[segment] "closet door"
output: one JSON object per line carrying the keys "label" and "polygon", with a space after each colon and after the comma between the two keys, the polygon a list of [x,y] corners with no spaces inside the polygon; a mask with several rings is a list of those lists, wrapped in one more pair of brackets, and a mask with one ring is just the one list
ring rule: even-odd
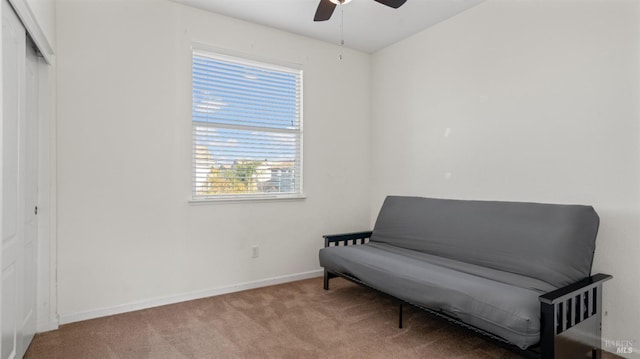
{"label": "closet door", "polygon": [[22,357],[24,346],[22,331],[22,316],[24,304],[24,286],[25,212],[25,142],[26,131],[25,110],[25,51],[26,35],[23,27],[7,0],[1,0],[2,30],[2,164],[2,218],[1,259],[0,316],[1,324],[0,359]]}
{"label": "closet door", "polygon": [[21,330],[22,344],[19,348],[24,353],[36,333],[37,266],[38,228],[37,211],[38,189],[38,115],[39,104],[38,89],[38,65],[39,59],[33,47],[33,43],[28,39],[26,53],[25,84],[25,112],[24,159],[24,175],[21,183],[24,187],[24,249],[23,253],[24,263],[22,314],[18,323]]}

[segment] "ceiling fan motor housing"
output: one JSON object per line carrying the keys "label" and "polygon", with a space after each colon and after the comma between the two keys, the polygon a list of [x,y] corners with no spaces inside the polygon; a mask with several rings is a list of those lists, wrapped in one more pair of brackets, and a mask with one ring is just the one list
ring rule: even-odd
{"label": "ceiling fan motor housing", "polygon": [[[337,5],[344,5],[352,0],[320,0],[314,19],[314,21],[325,21],[329,19],[333,13]],[[390,7],[396,9],[403,5],[407,0],[373,0],[379,3]]]}

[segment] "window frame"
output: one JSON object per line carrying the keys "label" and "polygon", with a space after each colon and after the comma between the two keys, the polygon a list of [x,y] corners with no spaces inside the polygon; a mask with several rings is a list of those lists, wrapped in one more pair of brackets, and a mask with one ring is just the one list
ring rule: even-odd
{"label": "window frame", "polygon": [[[305,199],[304,188],[304,110],[304,73],[302,65],[233,51],[214,47],[199,43],[194,43],[191,48],[189,60],[190,66],[190,126],[191,132],[190,151],[191,163],[190,180],[191,192],[188,203],[196,205],[201,204],[242,201],[261,202]],[[211,56],[212,58],[239,64],[293,73],[297,74],[299,82],[299,106],[298,125],[299,129],[295,132],[298,138],[298,166],[299,174],[296,192],[283,193],[275,192],[251,193],[221,194],[215,194],[203,196],[196,196],[195,188],[196,164],[197,153],[194,133],[195,127],[193,115],[193,99],[194,81],[193,73],[194,57],[199,53]],[[251,129],[249,125],[237,125],[238,128]],[[291,133],[291,131],[272,131],[276,133]],[[214,124],[211,128],[215,128]]]}

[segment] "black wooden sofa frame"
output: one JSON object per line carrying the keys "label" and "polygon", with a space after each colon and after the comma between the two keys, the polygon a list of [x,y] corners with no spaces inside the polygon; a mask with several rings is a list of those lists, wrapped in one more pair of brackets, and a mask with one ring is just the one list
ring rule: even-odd
{"label": "black wooden sofa frame", "polygon": [[[576,327],[580,327],[581,332],[587,334],[592,340],[591,353],[592,359],[602,359],[601,343],[602,299],[602,283],[614,277],[606,274],[596,274],[579,281],[540,296],[541,338],[539,344],[524,350],[500,337],[486,331],[463,322],[442,312],[400,299],[371,287],[357,278],[346,273],[331,271],[324,268],[324,289],[329,290],[329,279],[337,277],[341,277],[365,287],[373,289],[391,297],[399,306],[399,328],[403,327],[403,305],[407,304],[425,311],[435,316],[446,320],[489,338],[495,343],[527,358],[554,359],[558,343],[557,339],[565,333]],[[329,235],[324,235],[325,247],[355,245],[368,243],[373,231]]]}

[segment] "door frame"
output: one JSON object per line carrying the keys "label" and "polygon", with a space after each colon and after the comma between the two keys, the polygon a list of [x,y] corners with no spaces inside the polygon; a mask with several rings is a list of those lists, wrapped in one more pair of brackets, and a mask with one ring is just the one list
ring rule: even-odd
{"label": "door frame", "polygon": [[55,60],[48,64],[43,60],[38,63],[39,77],[39,121],[38,196],[38,282],[37,298],[38,302],[37,319],[37,332],[43,332],[58,329],[59,321],[57,302],[57,223],[56,212],[57,206],[56,155],[56,106],[55,102],[56,80],[56,69]]}
{"label": "door frame", "polygon": [[42,28],[27,1],[25,0],[8,0],[21,21],[27,32],[38,48],[38,49],[47,63],[52,63],[54,60],[54,51],[50,42],[47,38]]}

